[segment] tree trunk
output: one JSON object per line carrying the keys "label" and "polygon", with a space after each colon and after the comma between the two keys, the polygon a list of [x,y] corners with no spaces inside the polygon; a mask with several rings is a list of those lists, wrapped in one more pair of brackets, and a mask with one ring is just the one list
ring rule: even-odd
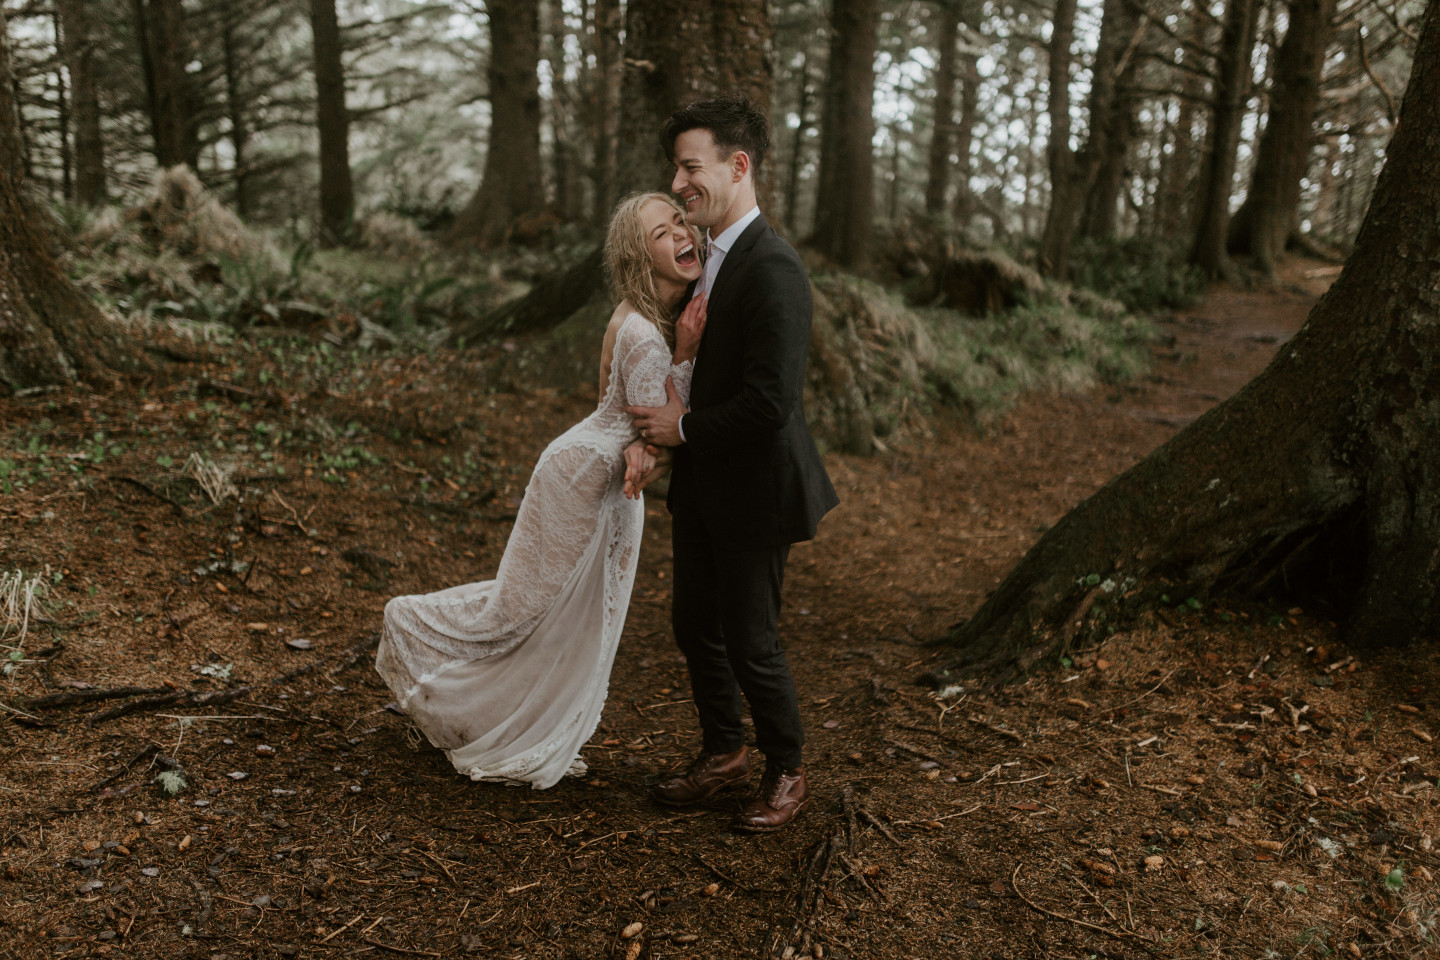
{"label": "tree trunk", "polygon": [[603,227],[608,221],[615,202],[616,123],[620,77],[620,40],[621,14],[619,0],[594,0],[592,17],[594,41],[595,65],[592,76],[593,88],[592,139],[593,147],[592,170],[593,194],[592,223]]}
{"label": "tree trunk", "polygon": [[1115,235],[1118,201],[1123,184],[1127,156],[1135,133],[1138,105],[1135,79],[1140,57],[1138,49],[1146,23],[1141,17],[1133,0],[1112,0],[1105,11],[1101,39],[1095,65],[1090,116],[1091,132],[1088,138],[1085,161],[1088,188],[1084,190],[1084,205],[1079,225],[1079,235],[1093,239]]}
{"label": "tree trunk", "polygon": [[244,14],[237,8],[232,8],[224,15],[222,27],[222,45],[226,100],[226,110],[230,125],[229,136],[233,150],[234,204],[236,213],[243,218],[249,215],[251,208],[248,162],[249,129],[244,111],[245,101],[241,92],[241,69],[239,63],[235,28]]}
{"label": "tree trunk", "polygon": [[191,55],[182,0],[134,0],[137,31],[146,80],[151,126],[157,162],[162,169],[183,163],[197,169],[200,147],[195,115],[196,96],[186,67]]}
{"label": "tree trunk", "polygon": [[839,265],[855,273],[869,271],[874,215],[873,104],[878,21],[878,0],[833,0],[829,62],[821,124],[821,145],[816,212],[811,245]]}
{"label": "tree trunk", "polygon": [[959,0],[944,0],[939,5],[939,22],[937,30],[938,53],[934,81],[933,119],[925,200],[926,210],[934,217],[942,217],[946,210],[955,130],[955,110],[954,97],[957,78],[957,51],[960,23]]}
{"label": "tree trunk", "polygon": [[1042,276],[1062,277],[1068,269],[1068,256],[1074,229],[1073,225],[1083,199],[1083,192],[1076,176],[1077,157],[1069,145],[1071,129],[1071,106],[1069,88],[1077,0],[1056,0],[1049,51],[1047,109],[1051,121],[1046,151],[1051,181],[1051,201],[1037,255],[1037,267]]}
{"label": "tree trunk", "polygon": [[489,0],[485,6],[489,17],[491,48],[488,74],[491,118],[486,159],[481,185],[453,224],[447,239],[451,245],[489,247],[505,241],[518,219],[532,216],[542,210],[545,202],[540,153],[540,105],[537,68],[539,60],[539,0]]}
{"label": "tree trunk", "polygon": [[550,73],[551,95],[549,99],[552,154],[553,209],[567,219],[578,213],[572,173],[573,165],[569,131],[570,97],[569,84],[565,76],[565,41],[568,31],[562,0],[549,0],[546,6],[545,55]]}
{"label": "tree trunk", "polygon": [[1257,379],[1070,512],[1035,545],[975,616],[951,633],[970,658],[1025,667],[1166,593],[1177,599],[1245,586],[1260,592],[1279,584],[1317,587],[1337,603],[1347,639],[1366,646],[1440,634],[1440,417],[1440,342],[1434,334],[1440,287],[1440,3],[1431,3],[1425,16],[1397,132],[1353,254],[1342,273],[1297,334]]}
{"label": "tree trunk", "polygon": [[802,50],[799,72],[799,89],[797,99],[797,112],[798,118],[789,165],[785,193],[785,218],[791,230],[798,233],[800,228],[799,207],[799,187],[801,170],[803,169],[806,143],[811,128],[810,113],[812,102],[811,83],[808,60]]}
{"label": "tree trunk", "polygon": [[[1171,130],[1170,151],[1162,163],[1156,201],[1153,233],[1158,236],[1169,238],[1185,233],[1189,217],[1189,198],[1194,165],[1196,105],[1204,94],[1204,79],[1198,71],[1187,69],[1179,91],[1175,122]],[[1203,45],[1209,20],[1202,4],[1194,3],[1191,8],[1186,37],[1192,45]],[[1187,65],[1199,58],[1192,47],[1182,47],[1180,54],[1181,63]]]}
{"label": "tree trunk", "polygon": [[67,201],[74,201],[72,177],[73,172],[72,137],[71,129],[72,113],[71,95],[66,83],[66,71],[59,65],[65,61],[65,32],[62,26],[58,5],[51,12],[52,27],[56,43],[56,65],[55,69],[56,89],[57,131],[60,155],[62,188],[61,197]]}
{"label": "tree trunk", "polygon": [[[979,92],[980,82],[977,53],[969,46],[967,33],[967,48],[961,55],[960,73],[961,93],[960,118],[956,131],[954,149],[958,183],[955,196],[953,217],[957,225],[963,229],[968,226],[978,207],[978,202],[970,183],[975,128],[978,121]],[[983,5],[975,0],[967,3],[962,22],[969,27],[977,29]]]}
{"label": "tree trunk", "polygon": [[317,96],[317,126],[319,138],[320,241],[327,246],[345,242],[351,231],[354,212],[354,191],[348,153],[349,116],[346,105],[345,75],[342,61],[343,43],[334,0],[311,0],[311,15]]}
{"label": "tree trunk", "polygon": [[1216,69],[1217,73],[1206,157],[1200,182],[1196,232],[1190,260],[1211,278],[1226,276],[1233,271],[1225,249],[1230,216],[1229,203],[1233,184],[1240,130],[1250,85],[1252,53],[1256,35],[1258,0],[1228,0]]}
{"label": "tree trunk", "polygon": [[[623,85],[619,156],[621,194],[639,190],[668,189],[672,179],[669,157],[663,156],[658,136],[661,123],[675,110],[695,100],[731,93],[743,94],[768,116],[773,73],[768,54],[772,31],[765,0],[726,0],[681,6],[654,0],[629,0],[626,15],[626,67]],[[761,209],[774,213],[768,166],[761,166],[757,188]]]}
{"label": "tree trunk", "polygon": [[44,227],[46,217],[27,202],[22,181],[23,155],[4,13],[0,9],[0,386],[12,391],[79,380],[102,382],[111,379],[113,370],[140,370],[146,365],[134,347],[71,282],[53,255],[53,244]]}
{"label": "tree trunk", "polygon": [[1295,226],[1302,181],[1311,155],[1313,118],[1319,99],[1325,56],[1333,30],[1335,0],[1292,0],[1289,6],[1289,25],[1277,56],[1267,123],[1258,148],[1256,162],[1247,197],[1230,224],[1229,247],[1232,253],[1250,253],[1258,270],[1272,276],[1275,262]]}
{"label": "tree trunk", "polygon": [[82,205],[96,206],[105,203],[107,191],[103,136],[100,123],[101,116],[95,65],[95,45],[89,7],[85,0],[59,0],[57,7],[62,26],[64,59],[71,78],[71,99],[73,107],[74,147],[74,199]]}

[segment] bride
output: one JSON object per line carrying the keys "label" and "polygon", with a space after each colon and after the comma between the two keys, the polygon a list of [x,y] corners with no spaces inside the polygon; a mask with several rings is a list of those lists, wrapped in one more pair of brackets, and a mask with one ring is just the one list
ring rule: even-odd
{"label": "bride", "polygon": [[534,468],[495,579],[389,601],[375,665],[405,711],[460,772],[474,779],[552,787],[565,775],[585,772],[579,752],[598,724],[634,580],[644,515],[640,492],[629,483],[653,466],[624,406],[665,404],[667,377],[688,400],[691,367],[705,321],[704,300],[696,297],[675,320],[688,285],[703,272],[696,238],[680,207],[664,193],[646,193],[624,199],[614,212],[605,243],[605,264],[619,299],[603,340],[598,408],[548,446]]}

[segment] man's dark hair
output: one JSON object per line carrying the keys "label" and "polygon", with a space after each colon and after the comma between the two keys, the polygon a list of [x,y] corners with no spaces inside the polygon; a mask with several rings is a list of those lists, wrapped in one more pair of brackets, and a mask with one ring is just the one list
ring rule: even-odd
{"label": "man's dark hair", "polygon": [[727,158],[740,149],[750,158],[752,174],[757,179],[769,142],[767,117],[744,95],[735,95],[694,102],[673,113],[661,127],[661,142],[667,157],[673,159],[675,143],[680,134],[693,129],[709,129],[723,156]]}

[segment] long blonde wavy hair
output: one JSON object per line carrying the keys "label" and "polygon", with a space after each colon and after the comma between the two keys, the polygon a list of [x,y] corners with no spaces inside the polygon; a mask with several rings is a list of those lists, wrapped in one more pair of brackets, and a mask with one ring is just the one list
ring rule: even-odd
{"label": "long blonde wavy hair", "polygon": [[[656,325],[669,347],[674,348],[674,328],[678,310],[672,310],[663,302],[655,277],[655,265],[648,246],[646,232],[641,221],[640,212],[650,202],[660,200],[684,217],[684,211],[672,197],[662,192],[645,192],[631,195],[620,201],[612,216],[604,245],[604,260],[615,297],[629,301],[636,311]],[[687,227],[695,240],[698,258],[704,245],[695,227]]]}

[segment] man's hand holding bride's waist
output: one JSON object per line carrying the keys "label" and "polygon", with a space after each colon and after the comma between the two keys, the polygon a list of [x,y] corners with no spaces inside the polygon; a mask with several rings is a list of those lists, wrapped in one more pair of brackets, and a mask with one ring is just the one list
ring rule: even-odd
{"label": "man's hand holding bride's waist", "polygon": [[623,492],[627,499],[638,499],[643,490],[670,469],[673,458],[673,451],[669,448],[658,447],[648,444],[642,439],[636,439],[625,450],[626,471]]}

